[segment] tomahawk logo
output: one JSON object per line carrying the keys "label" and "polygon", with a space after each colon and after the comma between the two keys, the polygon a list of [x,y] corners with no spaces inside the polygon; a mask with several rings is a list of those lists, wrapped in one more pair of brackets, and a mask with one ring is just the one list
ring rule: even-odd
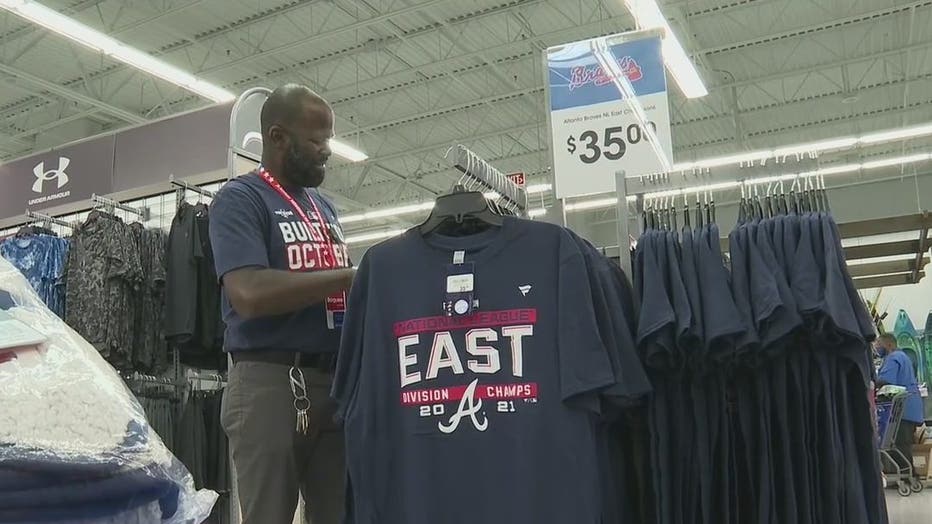
{"label": "tomahawk logo", "polygon": [[33,173],[37,179],[32,186],[32,191],[38,193],[42,193],[44,188],[44,183],[47,181],[56,180],[58,190],[69,183],[69,177],[65,171],[71,162],[70,158],[64,157],[59,157],[57,168],[46,170],[44,162],[39,162],[33,169]]}
{"label": "tomahawk logo", "polygon": [[487,430],[488,426],[488,418],[483,414],[481,423],[478,416],[483,404],[481,399],[476,399],[475,391],[478,383],[478,379],[474,379],[469,385],[461,398],[457,412],[452,415],[446,425],[442,422],[438,422],[438,427],[440,431],[446,434],[453,433],[458,427],[462,419],[468,416],[477,430],[483,432]]}

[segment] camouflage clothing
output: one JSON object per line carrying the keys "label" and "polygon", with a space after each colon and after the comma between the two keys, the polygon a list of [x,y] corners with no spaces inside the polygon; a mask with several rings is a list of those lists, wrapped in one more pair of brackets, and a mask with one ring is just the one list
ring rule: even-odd
{"label": "camouflage clothing", "polygon": [[130,369],[132,365],[132,349],[134,344],[135,312],[135,296],[140,287],[143,274],[139,250],[131,229],[118,217],[98,211],[92,211],[88,218],[73,234],[66,274],[66,322],[96,348],[112,364],[119,369]]}

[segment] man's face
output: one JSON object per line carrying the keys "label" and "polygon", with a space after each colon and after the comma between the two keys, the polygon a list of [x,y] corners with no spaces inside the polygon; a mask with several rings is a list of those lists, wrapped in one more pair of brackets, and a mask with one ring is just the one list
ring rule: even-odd
{"label": "man's face", "polygon": [[286,129],[285,132],[289,138],[287,147],[283,156],[283,170],[285,175],[290,183],[302,187],[319,187],[323,182],[325,177],[326,163],[331,155],[329,142],[333,135],[333,117],[330,108],[323,106],[305,108],[303,118],[291,129]]}

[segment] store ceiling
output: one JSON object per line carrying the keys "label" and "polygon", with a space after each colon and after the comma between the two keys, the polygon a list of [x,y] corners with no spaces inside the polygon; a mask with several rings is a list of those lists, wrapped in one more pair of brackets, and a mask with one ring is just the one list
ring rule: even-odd
{"label": "store ceiling", "polygon": [[[442,157],[451,144],[463,143],[503,170],[530,173],[529,183],[545,179],[550,161],[540,50],[559,43],[635,28],[621,0],[221,0],[75,1],[43,0],[44,4],[234,92],[292,81],[311,85],[335,106],[338,136],[368,152],[370,161],[354,165],[334,162],[327,184],[347,210],[422,201],[448,189],[458,176]],[[888,129],[932,120],[932,0],[687,0],[660,2],[686,48],[693,56],[711,93],[703,99],[687,101],[674,90],[671,104],[676,161]],[[76,139],[207,105],[205,100],[78,46],[4,11],[0,15],[0,159],[9,159]],[[859,151],[860,156],[932,150],[932,140],[922,139]]]}

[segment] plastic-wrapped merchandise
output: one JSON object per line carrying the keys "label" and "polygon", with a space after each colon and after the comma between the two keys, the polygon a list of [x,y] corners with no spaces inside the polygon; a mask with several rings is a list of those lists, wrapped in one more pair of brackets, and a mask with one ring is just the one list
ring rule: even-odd
{"label": "plastic-wrapped merchandise", "polygon": [[12,336],[15,320],[47,339],[38,346],[0,349],[0,523],[24,523],[55,522],[73,524],[198,524],[206,519],[218,497],[213,491],[196,490],[190,473],[167,449],[146,421],[142,408],[116,372],[91,345],[48,310],[20,272],[0,258],[0,343]]}

